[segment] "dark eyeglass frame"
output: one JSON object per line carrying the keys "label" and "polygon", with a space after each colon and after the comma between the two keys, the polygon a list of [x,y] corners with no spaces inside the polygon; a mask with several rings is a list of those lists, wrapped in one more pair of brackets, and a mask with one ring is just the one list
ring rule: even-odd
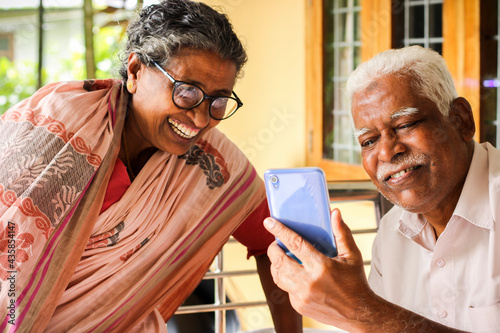
{"label": "dark eyeglass frame", "polygon": [[[183,81],[178,81],[174,78],[168,73],[159,65],[154,61],[152,61],[155,66],[172,82],[174,86],[172,90],[172,100],[174,104],[177,107],[181,109],[188,110],[192,109],[198,106],[206,99],[210,99],[209,109],[209,113],[210,117],[216,120],[224,120],[230,117],[235,114],[237,110],[243,106],[242,102],[233,90],[232,93],[235,97],[227,96],[220,96],[214,97],[207,94],[199,87],[195,84]],[[199,102],[192,106],[187,108],[179,106],[176,102],[174,96],[175,96],[175,92],[178,86],[183,84],[192,86],[200,90],[203,94],[203,98]],[[211,109],[212,105],[216,100],[221,98],[232,99],[237,103],[237,107],[230,113],[222,118],[219,118],[212,115]]]}

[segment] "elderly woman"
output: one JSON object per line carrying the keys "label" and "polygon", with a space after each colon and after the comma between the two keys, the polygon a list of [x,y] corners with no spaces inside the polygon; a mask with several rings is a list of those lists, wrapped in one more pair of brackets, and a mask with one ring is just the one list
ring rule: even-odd
{"label": "elderly woman", "polygon": [[277,331],[286,332],[301,331],[301,319],[278,294],[270,276],[266,250],[274,238],[263,229],[262,220],[268,214],[262,182],[247,159],[215,126],[221,121],[233,115],[243,104],[232,88],[247,56],[226,17],[203,4],[186,0],[169,0],[144,9],[128,30],[129,38],[121,71],[124,80],[110,80],[55,83],[46,86],[2,116],[0,123],[0,226],[1,332],[126,332],[166,332],[165,322],[198,284],[214,257],[232,234],[249,248],[249,255],[255,255],[266,295],[273,295],[272,312]]}

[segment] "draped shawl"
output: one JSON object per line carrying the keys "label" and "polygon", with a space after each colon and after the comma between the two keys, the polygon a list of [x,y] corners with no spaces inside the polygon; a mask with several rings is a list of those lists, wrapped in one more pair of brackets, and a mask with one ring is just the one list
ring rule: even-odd
{"label": "draped shawl", "polygon": [[209,267],[212,260],[234,230],[262,201],[265,195],[260,178],[240,150],[216,129],[210,129],[185,155],[177,156],[159,151],[152,156],[120,200],[99,215],[106,188],[119,150],[129,97],[120,80],[97,80],[50,84],[39,90],[30,98],[13,107],[0,118],[0,331],[7,332],[123,332],[131,329],[140,330],[155,322],[157,326],[170,316],[197,285]]}

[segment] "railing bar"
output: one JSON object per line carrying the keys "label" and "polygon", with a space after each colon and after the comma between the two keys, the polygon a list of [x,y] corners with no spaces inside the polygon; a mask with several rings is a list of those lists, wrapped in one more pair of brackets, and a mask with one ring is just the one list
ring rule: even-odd
{"label": "railing bar", "polygon": [[377,228],[374,228],[370,229],[360,229],[352,230],[352,234],[362,234],[375,233],[379,230]]}
{"label": "railing bar", "polygon": [[251,275],[257,273],[257,271],[255,270],[241,270],[243,271],[223,272],[218,273],[216,272],[207,272],[203,279],[212,279],[222,277],[234,277],[238,276]]}
{"label": "railing bar", "polygon": [[[224,279],[220,277],[214,278],[214,293],[215,305],[220,305],[224,306],[226,303],[225,293],[224,286]],[[215,312],[215,333],[226,333],[225,316],[225,309],[217,309]],[[216,257],[216,269],[215,274],[220,273],[224,271],[223,260],[223,256],[224,250],[222,249]]]}
{"label": "railing bar", "polygon": [[183,306],[178,309],[175,314],[185,314],[199,312],[212,312],[216,310],[231,310],[244,307],[250,307],[263,306],[267,305],[267,301],[260,301],[256,302],[252,302],[232,303],[226,303],[223,305],[216,305],[212,304],[204,305],[199,305]]}

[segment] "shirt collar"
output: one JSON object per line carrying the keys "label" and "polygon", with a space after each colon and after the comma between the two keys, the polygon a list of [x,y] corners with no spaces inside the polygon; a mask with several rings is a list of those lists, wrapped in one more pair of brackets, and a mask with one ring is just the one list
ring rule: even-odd
{"label": "shirt collar", "polygon": [[[473,156],[460,198],[454,211],[453,216],[458,216],[479,227],[493,230],[494,224],[494,219],[489,205],[490,199],[488,179],[488,154],[485,148],[477,142],[474,142],[474,151]],[[420,214],[412,213],[402,210],[398,228],[401,233],[407,237],[413,238],[422,232],[427,223],[426,219]],[[486,202],[488,209],[485,209]]]}
{"label": "shirt collar", "polygon": [[426,219],[420,214],[411,213],[403,209],[400,217],[399,224],[398,228],[401,233],[409,238],[413,238],[417,236],[423,229],[427,223]]}

